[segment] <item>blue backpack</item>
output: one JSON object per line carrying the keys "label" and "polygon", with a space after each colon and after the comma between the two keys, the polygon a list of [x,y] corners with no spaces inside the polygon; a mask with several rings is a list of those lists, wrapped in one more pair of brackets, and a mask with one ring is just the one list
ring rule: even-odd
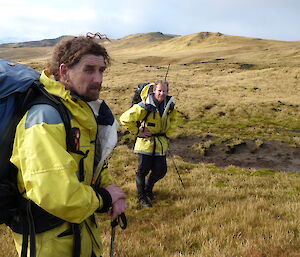
{"label": "blue backpack", "polygon": [[[34,242],[34,237],[29,232],[33,230],[38,233],[52,228],[64,222],[56,217],[52,216],[37,206],[32,210],[38,218],[35,222],[35,228],[30,227],[33,222],[28,222],[28,214],[26,218],[26,208],[28,208],[28,203],[34,205],[34,204],[22,197],[17,188],[17,169],[10,161],[16,128],[19,122],[29,108],[37,104],[48,104],[54,107],[60,114],[66,130],[66,139],[67,151],[72,152],[76,152],[76,145],[75,143],[68,111],[59,98],[48,93],[39,81],[40,74],[30,67],[14,62],[8,60],[0,59],[0,143],[1,147],[0,156],[0,224],[4,223],[11,227],[13,231],[23,234],[22,256],[26,256],[28,240],[28,235],[30,235],[31,246]],[[35,251],[31,251],[31,256],[35,255]]]}
{"label": "blue backpack", "polygon": [[[0,59],[0,140],[1,149],[0,154],[0,181],[4,180],[10,177],[11,173],[11,165],[9,161],[11,155],[16,126],[29,108],[36,104],[48,104],[57,109],[61,116],[66,128],[68,145],[71,149],[72,147],[68,141],[72,141],[69,131],[70,125],[70,121],[66,109],[59,99],[59,98],[52,95],[47,92],[39,81],[40,73],[29,67],[18,63],[3,59]],[[1,214],[0,216],[0,224],[1,222]]]}

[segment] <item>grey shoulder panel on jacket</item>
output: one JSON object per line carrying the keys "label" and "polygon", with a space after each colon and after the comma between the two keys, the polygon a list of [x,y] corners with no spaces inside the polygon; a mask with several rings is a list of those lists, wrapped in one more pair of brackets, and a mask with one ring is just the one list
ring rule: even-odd
{"label": "grey shoulder panel on jacket", "polygon": [[142,108],[148,111],[156,111],[156,106],[154,106],[150,104],[146,104],[143,102],[139,102],[138,105]]}
{"label": "grey shoulder panel on jacket", "polygon": [[63,123],[62,119],[59,113],[54,107],[47,104],[39,104],[31,107],[28,112],[26,119],[25,125],[25,129],[27,129],[33,126],[34,125],[43,123],[50,124],[58,124]]}

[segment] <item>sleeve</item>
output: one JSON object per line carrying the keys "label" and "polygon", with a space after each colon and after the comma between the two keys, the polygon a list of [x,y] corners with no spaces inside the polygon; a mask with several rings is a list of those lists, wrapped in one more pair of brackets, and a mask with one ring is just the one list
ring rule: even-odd
{"label": "sleeve", "polygon": [[95,174],[96,179],[95,183],[94,183],[96,187],[103,188],[114,183],[113,177],[112,176],[108,168],[108,162],[106,161],[102,162],[100,162],[97,167],[95,172],[96,176]]}
{"label": "sleeve", "polygon": [[[51,120],[46,122],[40,122],[33,119],[29,125],[30,119],[25,115],[17,127],[12,156],[10,161],[18,167],[19,171],[18,177],[19,189],[25,189],[26,193],[26,197],[30,199],[46,211],[64,220],[75,223],[80,223],[95,212],[98,208],[99,210],[109,203],[109,199],[103,198],[93,190],[91,186],[79,182],[76,173],[78,169],[78,158],[66,151],[66,134],[64,126],[62,122],[51,123]],[[52,112],[36,113],[34,117],[42,117],[42,115],[54,115],[53,111]],[[56,113],[56,117],[60,114],[52,107]]]}
{"label": "sleeve", "polygon": [[177,112],[176,108],[174,108],[169,115],[170,123],[170,125],[166,133],[166,136],[171,139],[174,134],[177,127],[177,126],[176,122],[178,113]]}
{"label": "sleeve", "polygon": [[143,117],[143,112],[145,112],[147,111],[143,109],[137,104],[135,104],[128,110],[121,115],[120,120],[120,124],[126,128],[129,132],[135,135],[137,135],[139,131],[137,124],[138,121],[141,121],[141,117]]}

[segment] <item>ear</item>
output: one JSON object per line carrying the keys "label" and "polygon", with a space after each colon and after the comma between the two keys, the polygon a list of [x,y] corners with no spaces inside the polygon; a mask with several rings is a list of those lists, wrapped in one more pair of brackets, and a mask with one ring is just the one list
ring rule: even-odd
{"label": "ear", "polygon": [[59,68],[60,82],[63,83],[66,87],[68,84],[68,69],[66,65],[65,64],[61,64]]}

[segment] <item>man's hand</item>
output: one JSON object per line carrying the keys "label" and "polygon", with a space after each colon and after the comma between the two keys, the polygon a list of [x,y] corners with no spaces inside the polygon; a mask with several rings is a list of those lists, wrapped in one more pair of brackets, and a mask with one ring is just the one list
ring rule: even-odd
{"label": "man's hand", "polygon": [[113,202],[112,207],[107,214],[111,216],[111,220],[115,220],[121,213],[124,213],[127,206],[125,199],[121,199],[117,200],[114,204]]}
{"label": "man's hand", "polygon": [[142,137],[151,137],[152,135],[152,133],[146,128],[141,126],[139,129],[139,136]]}
{"label": "man's hand", "polygon": [[116,219],[122,212],[124,212],[127,206],[125,201],[126,197],[125,193],[118,187],[116,185],[112,184],[104,188],[110,193],[112,200],[112,207],[108,214],[110,215],[112,220]]}

